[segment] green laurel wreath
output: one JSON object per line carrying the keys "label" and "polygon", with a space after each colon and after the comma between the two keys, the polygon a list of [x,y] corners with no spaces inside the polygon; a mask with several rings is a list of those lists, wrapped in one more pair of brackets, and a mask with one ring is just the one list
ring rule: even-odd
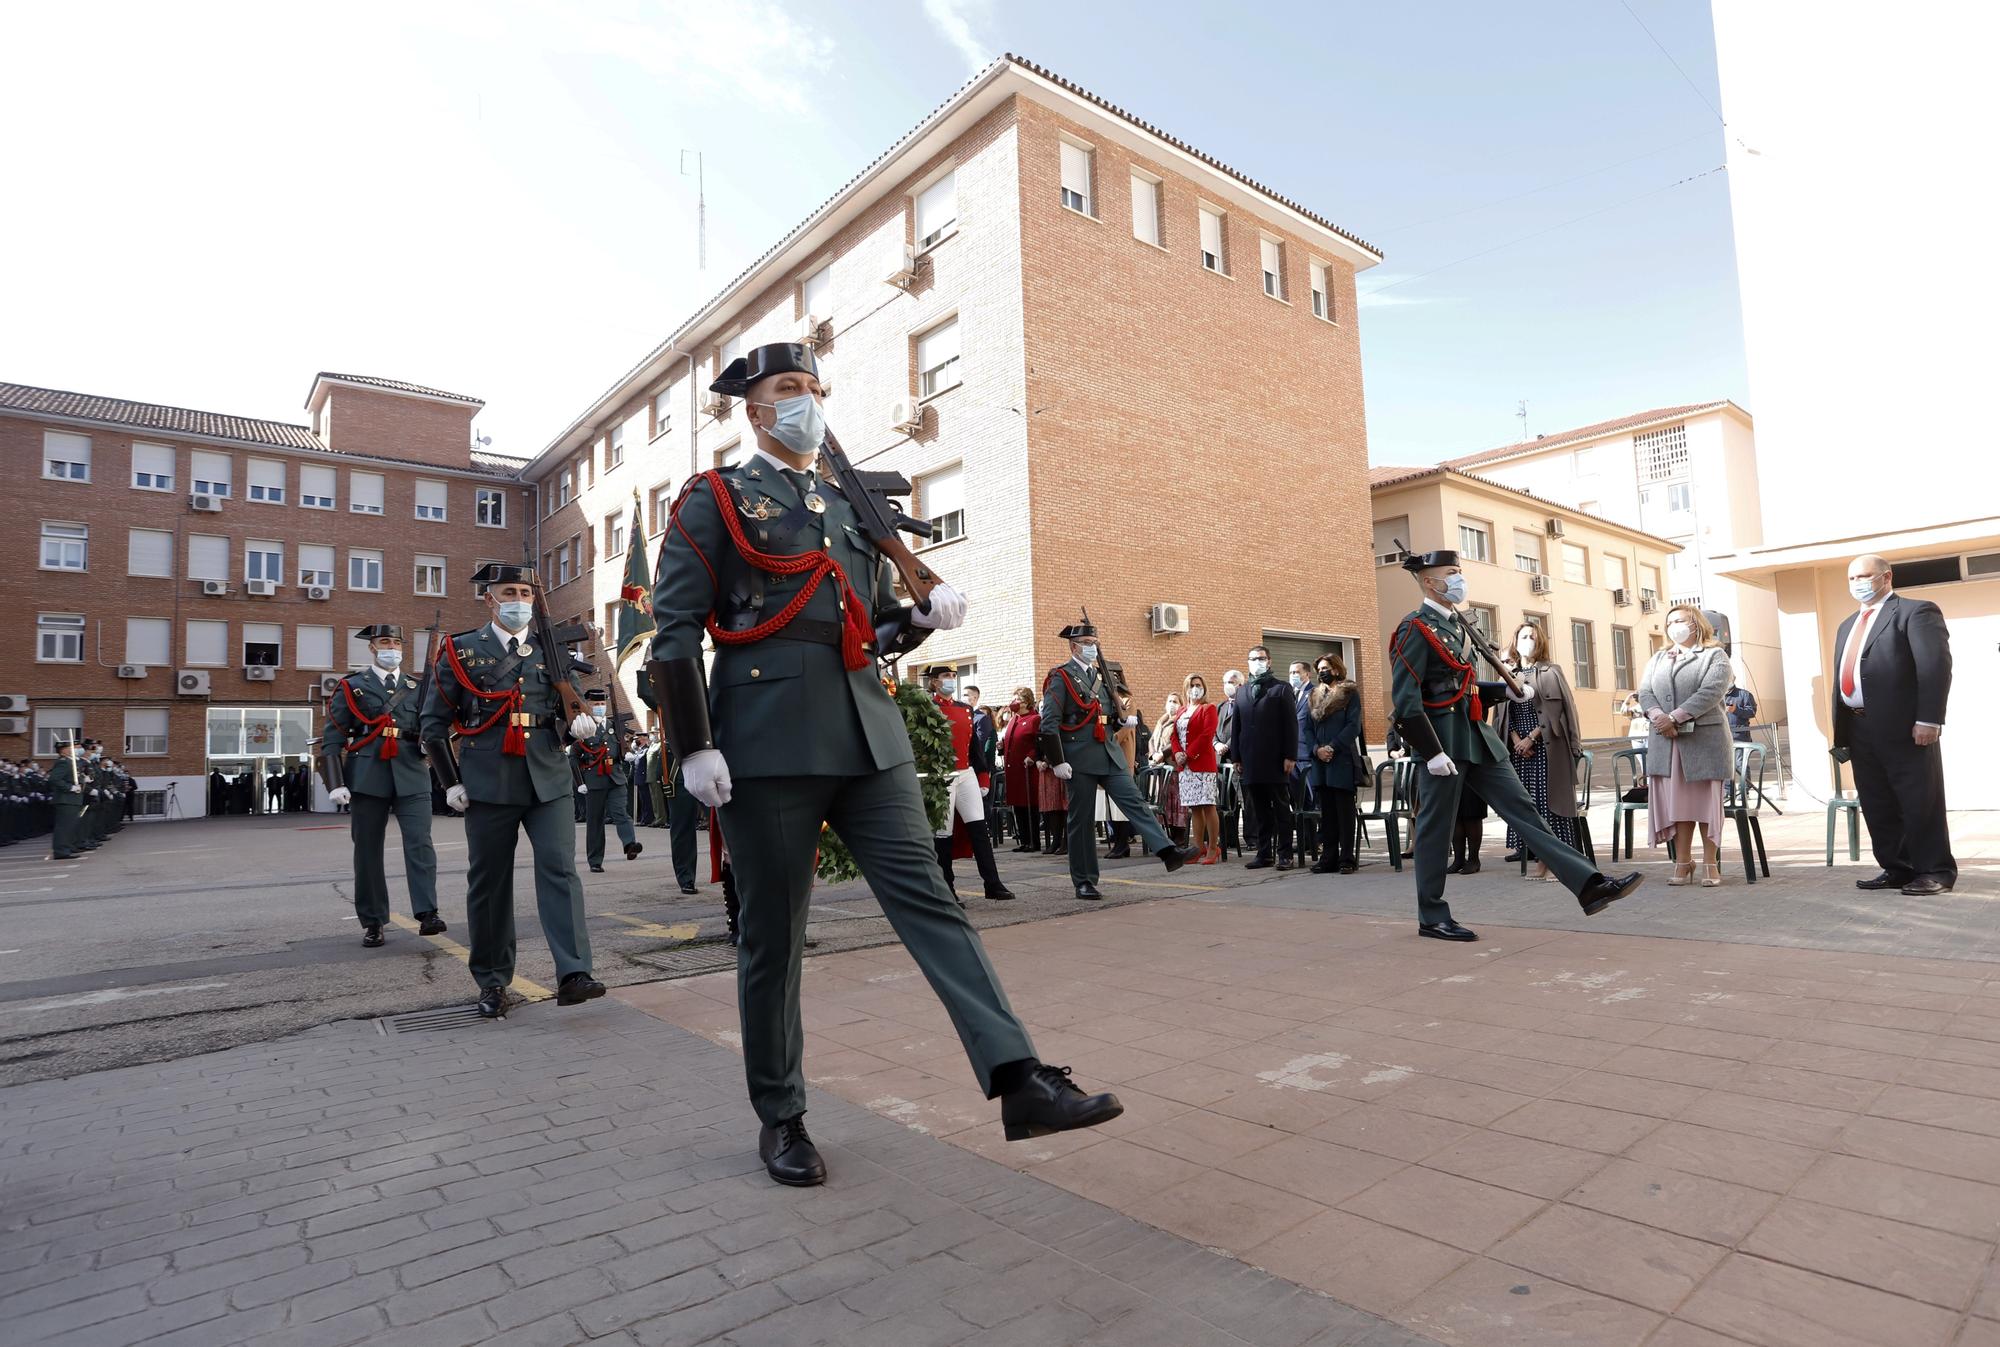
{"label": "green laurel wreath", "polygon": [[[950,725],[920,684],[900,682],[892,690],[911,742],[926,814],[934,833],[949,819],[950,781],[956,767]],[[846,844],[830,826],[822,826],[816,876],[829,884],[860,878],[860,870]]]}

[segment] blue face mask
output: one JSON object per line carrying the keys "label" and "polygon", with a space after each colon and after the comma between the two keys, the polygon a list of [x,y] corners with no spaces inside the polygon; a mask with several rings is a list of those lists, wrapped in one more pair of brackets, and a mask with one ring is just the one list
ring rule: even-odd
{"label": "blue face mask", "polygon": [[534,606],[532,602],[501,602],[497,606],[497,617],[500,624],[511,632],[524,631],[533,618]]}
{"label": "blue face mask", "polygon": [[1445,598],[1448,603],[1456,605],[1464,602],[1467,597],[1468,589],[1465,577],[1460,574],[1448,577],[1445,584]]}
{"label": "blue face mask", "polygon": [[816,456],[825,438],[826,423],[819,398],[811,394],[804,394],[770,403],[753,404],[772,408],[776,419],[767,432],[793,453],[803,457]]}
{"label": "blue face mask", "polygon": [[402,651],[394,649],[381,649],[376,652],[375,659],[378,666],[386,670],[397,670],[402,662]]}
{"label": "blue face mask", "polygon": [[1098,648],[1094,643],[1078,646],[1077,659],[1086,664],[1094,663],[1098,657]]}

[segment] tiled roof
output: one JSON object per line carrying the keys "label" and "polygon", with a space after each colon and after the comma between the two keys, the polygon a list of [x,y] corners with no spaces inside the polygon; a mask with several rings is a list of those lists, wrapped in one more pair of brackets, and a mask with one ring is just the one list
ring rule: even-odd
{"label": "tiled roof", "polygon": [[1399,483],[1446,471],[1445,467],[1416,465],[1371,466],[1369,473],[1369,485],[1371,489]]}
{"label": "tiled roof", "polygon": [[493,453],[489,451],[474,449],[471,455],[472,467],[510,475],[517,475],[526,465],[529,460],[522,457]]}
{"label": "tiled roof", "polygon": [[1730,404],[1726,399],[1705,403],[1659,408],[1503,446],[1473,454],[1445,460],[1443,466],[1462,469],[1560,446],[1566,443],[1593,439],[1651,423],[1719,409]]}
{"label": "tiled roof", "polygon": [[446,399],[477,406],[485,405],[481,399],[418,385],[402,381],[371,376],[335,373],[322,371],[316,375],[316,380],[331,380],[399,392]]}
{"label": "tiled roof", "polygon": [[8,383],[0,383],[0,410],[95,421],[161,432],[211,437],[286,448],[323,450],[327,448],[307,426]]}

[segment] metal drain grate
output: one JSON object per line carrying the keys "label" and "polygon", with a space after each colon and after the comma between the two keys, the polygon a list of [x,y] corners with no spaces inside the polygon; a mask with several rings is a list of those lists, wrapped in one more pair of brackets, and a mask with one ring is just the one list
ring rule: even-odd
{"label": "metal drain grate", "polygon": [[689,976],[735,968],[737,961],[736,949],[724,941],[689,945],[655,953],[628,955],[635,962],[646,964],[672,976]]}
{"label": "metal drain grate", "polygon": [[469,1024],[482,1023],[475,1003],[407,1013],[378,1019],[378,1024],[384,1027],[384,1032],[400,1034],[448,1030]]}

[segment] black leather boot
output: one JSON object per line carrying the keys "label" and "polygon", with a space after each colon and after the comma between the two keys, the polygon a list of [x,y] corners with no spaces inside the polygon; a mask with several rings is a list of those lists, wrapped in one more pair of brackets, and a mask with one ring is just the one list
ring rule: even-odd
{"label": "black leather boot", "polygon": [[1017,845],[1011,849],[1016,853],[1034,853],[1040,850],[1037,826],[1039,819],[1037,812],[1029,807],[1015,806],[1013,810],[1017,835]]}
{"label": "black leather boot", "polygon": [[1041,854],[1054,856],[1066,854],[1067,848],[1066,835],[1066,818],[1062,811],[1044,811],[1042,816],[1044,826],[1045,842]]}
{"label": "black leather boot", "polygon": [[1481,867],[1479,852],[1483,842],[1483,822],[1475,820],[1463,825],[1465,836],[1465,855],[1460,874],[1479,874]]}
{"label": "black leather boot", "polygon": [[802,1114],[773,1126],[766,1125],[760,1129],[759,1156],[772,1180],[784,1185],[801,1187],[822,1185],[826,1179],[826,1165],[807,1133]]}
{"label": "black leather boot", "polygon": [[958,896],[956,890],[952,856],[953,842],[951,837],[934,838],[935,853],[946,885],[955,900]]}
{"label": "black leather boot", "polygon": [[1122,1115],[1122,1105],[1113,1093],[1087,1095],[1071,1080],[1069,1067],[1055,1067],[1036,1062],[1028,1070],[1024,1082],[1002,1095],[1002,1116],[1006,1140],[1017,1141],[1102,1124]]}

